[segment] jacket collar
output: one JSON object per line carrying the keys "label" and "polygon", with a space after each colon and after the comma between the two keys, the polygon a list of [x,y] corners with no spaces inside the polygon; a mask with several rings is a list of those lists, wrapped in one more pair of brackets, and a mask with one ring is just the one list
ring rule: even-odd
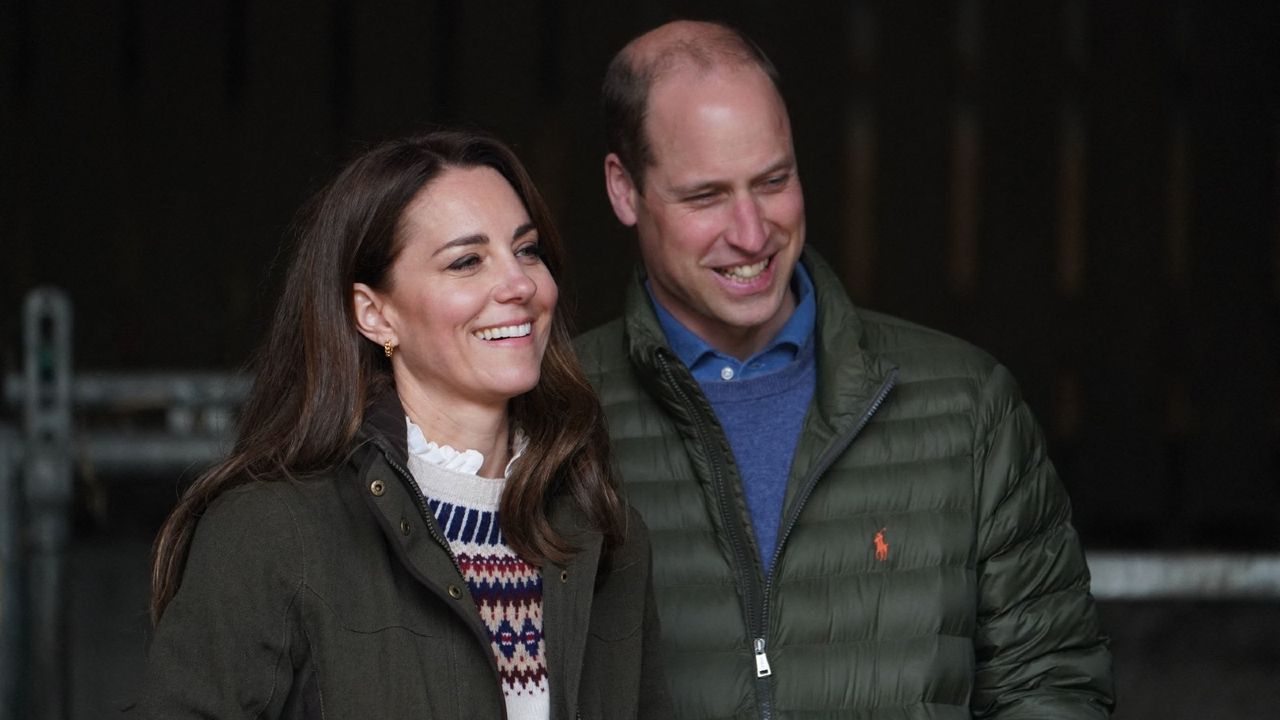
{"label": "jacket collar", "polygon": [[407,433],[404,409],[394,388],[388,388],[374,394],[366,406],[364,417],[357,435],[357,444],[361,445],[371,442],[379,447],[388,458],[403,467],[408,465]]}
{"label": "jacket collar", "polygon": [[849,298],[840,279],[828,264],[812,249],[806,248],[801,257],[812,278],[818,303],[815,337],[818,366],[816,401],[822,416],[832,423],[840,422],[839,418],[851,414],[860,417],[863,410],[862,397],[871,400],[895,369],[895,365],[868,349],[865,329],[861,316]]}

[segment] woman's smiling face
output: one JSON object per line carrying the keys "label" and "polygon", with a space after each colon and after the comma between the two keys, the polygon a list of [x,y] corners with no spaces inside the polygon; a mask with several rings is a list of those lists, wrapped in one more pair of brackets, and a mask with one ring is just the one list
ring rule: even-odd
{"label": "woman's smiling face", "polygon": [[390,270],[388,289],[382,293],[382,312],[399,343],[391,362],[402,398],[407,391],[431,402],[496,406],[532,389],[539,381],[542,358],[548,342],[558,289],[542,258],[537,230],[511,184],[499,172],[484,167],[450,168],[426,185],[406,208],[400,222],[401,249]]}

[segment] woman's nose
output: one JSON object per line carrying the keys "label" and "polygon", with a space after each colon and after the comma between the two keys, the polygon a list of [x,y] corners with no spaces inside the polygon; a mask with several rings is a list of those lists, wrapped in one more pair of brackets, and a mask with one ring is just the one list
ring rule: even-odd
{"label": "woman's nose", "polygon": [[537,284],[527,271],[525,267],[517,261],[504,269],[502,279],[497,289],[496,296],[500,302],[524,302],[533,296],[537,291]]}

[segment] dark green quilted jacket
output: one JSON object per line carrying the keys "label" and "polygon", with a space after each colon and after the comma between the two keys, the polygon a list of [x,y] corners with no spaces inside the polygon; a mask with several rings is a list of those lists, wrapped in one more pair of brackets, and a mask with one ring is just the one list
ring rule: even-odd
{"label": "dark green quilted jacket", "polygon": [[808,250],[802,258],[817,288],[817,387],[791,467],[772,578],[764,576],[730,446],[699,386],[668,346],[641,284],[630,284],[624,316],[579,338],[581,358],[602,398],[630,502],[641,512],[651,532],[666,673],[679,718],[1105,718],[1112,704],[1111,659],[1089,590],[1089,576],[1063,487],[1046,455],[1041,435],[1009,372],[985,353],[952,337],[883,315],[854,310],[834,273]]}

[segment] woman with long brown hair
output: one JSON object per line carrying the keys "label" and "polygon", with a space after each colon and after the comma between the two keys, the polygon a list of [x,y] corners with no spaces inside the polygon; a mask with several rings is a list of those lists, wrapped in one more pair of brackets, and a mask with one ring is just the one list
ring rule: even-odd
{"label": "woman with long brown hair", "polygon": [[232,453],[187,489],[155,541],[152,610],[156,628],[139,712],[151,718],[458,717],[564,718],[668,716],[657,654],[648,542],[638,516],[627,511],[614,489],[610,452],[597,401],[577,363],[556,300],[563,250],[547,211],[524,168],[504,144],[476,132],[442,131],[378,146],[355,159],[309,204]]}

